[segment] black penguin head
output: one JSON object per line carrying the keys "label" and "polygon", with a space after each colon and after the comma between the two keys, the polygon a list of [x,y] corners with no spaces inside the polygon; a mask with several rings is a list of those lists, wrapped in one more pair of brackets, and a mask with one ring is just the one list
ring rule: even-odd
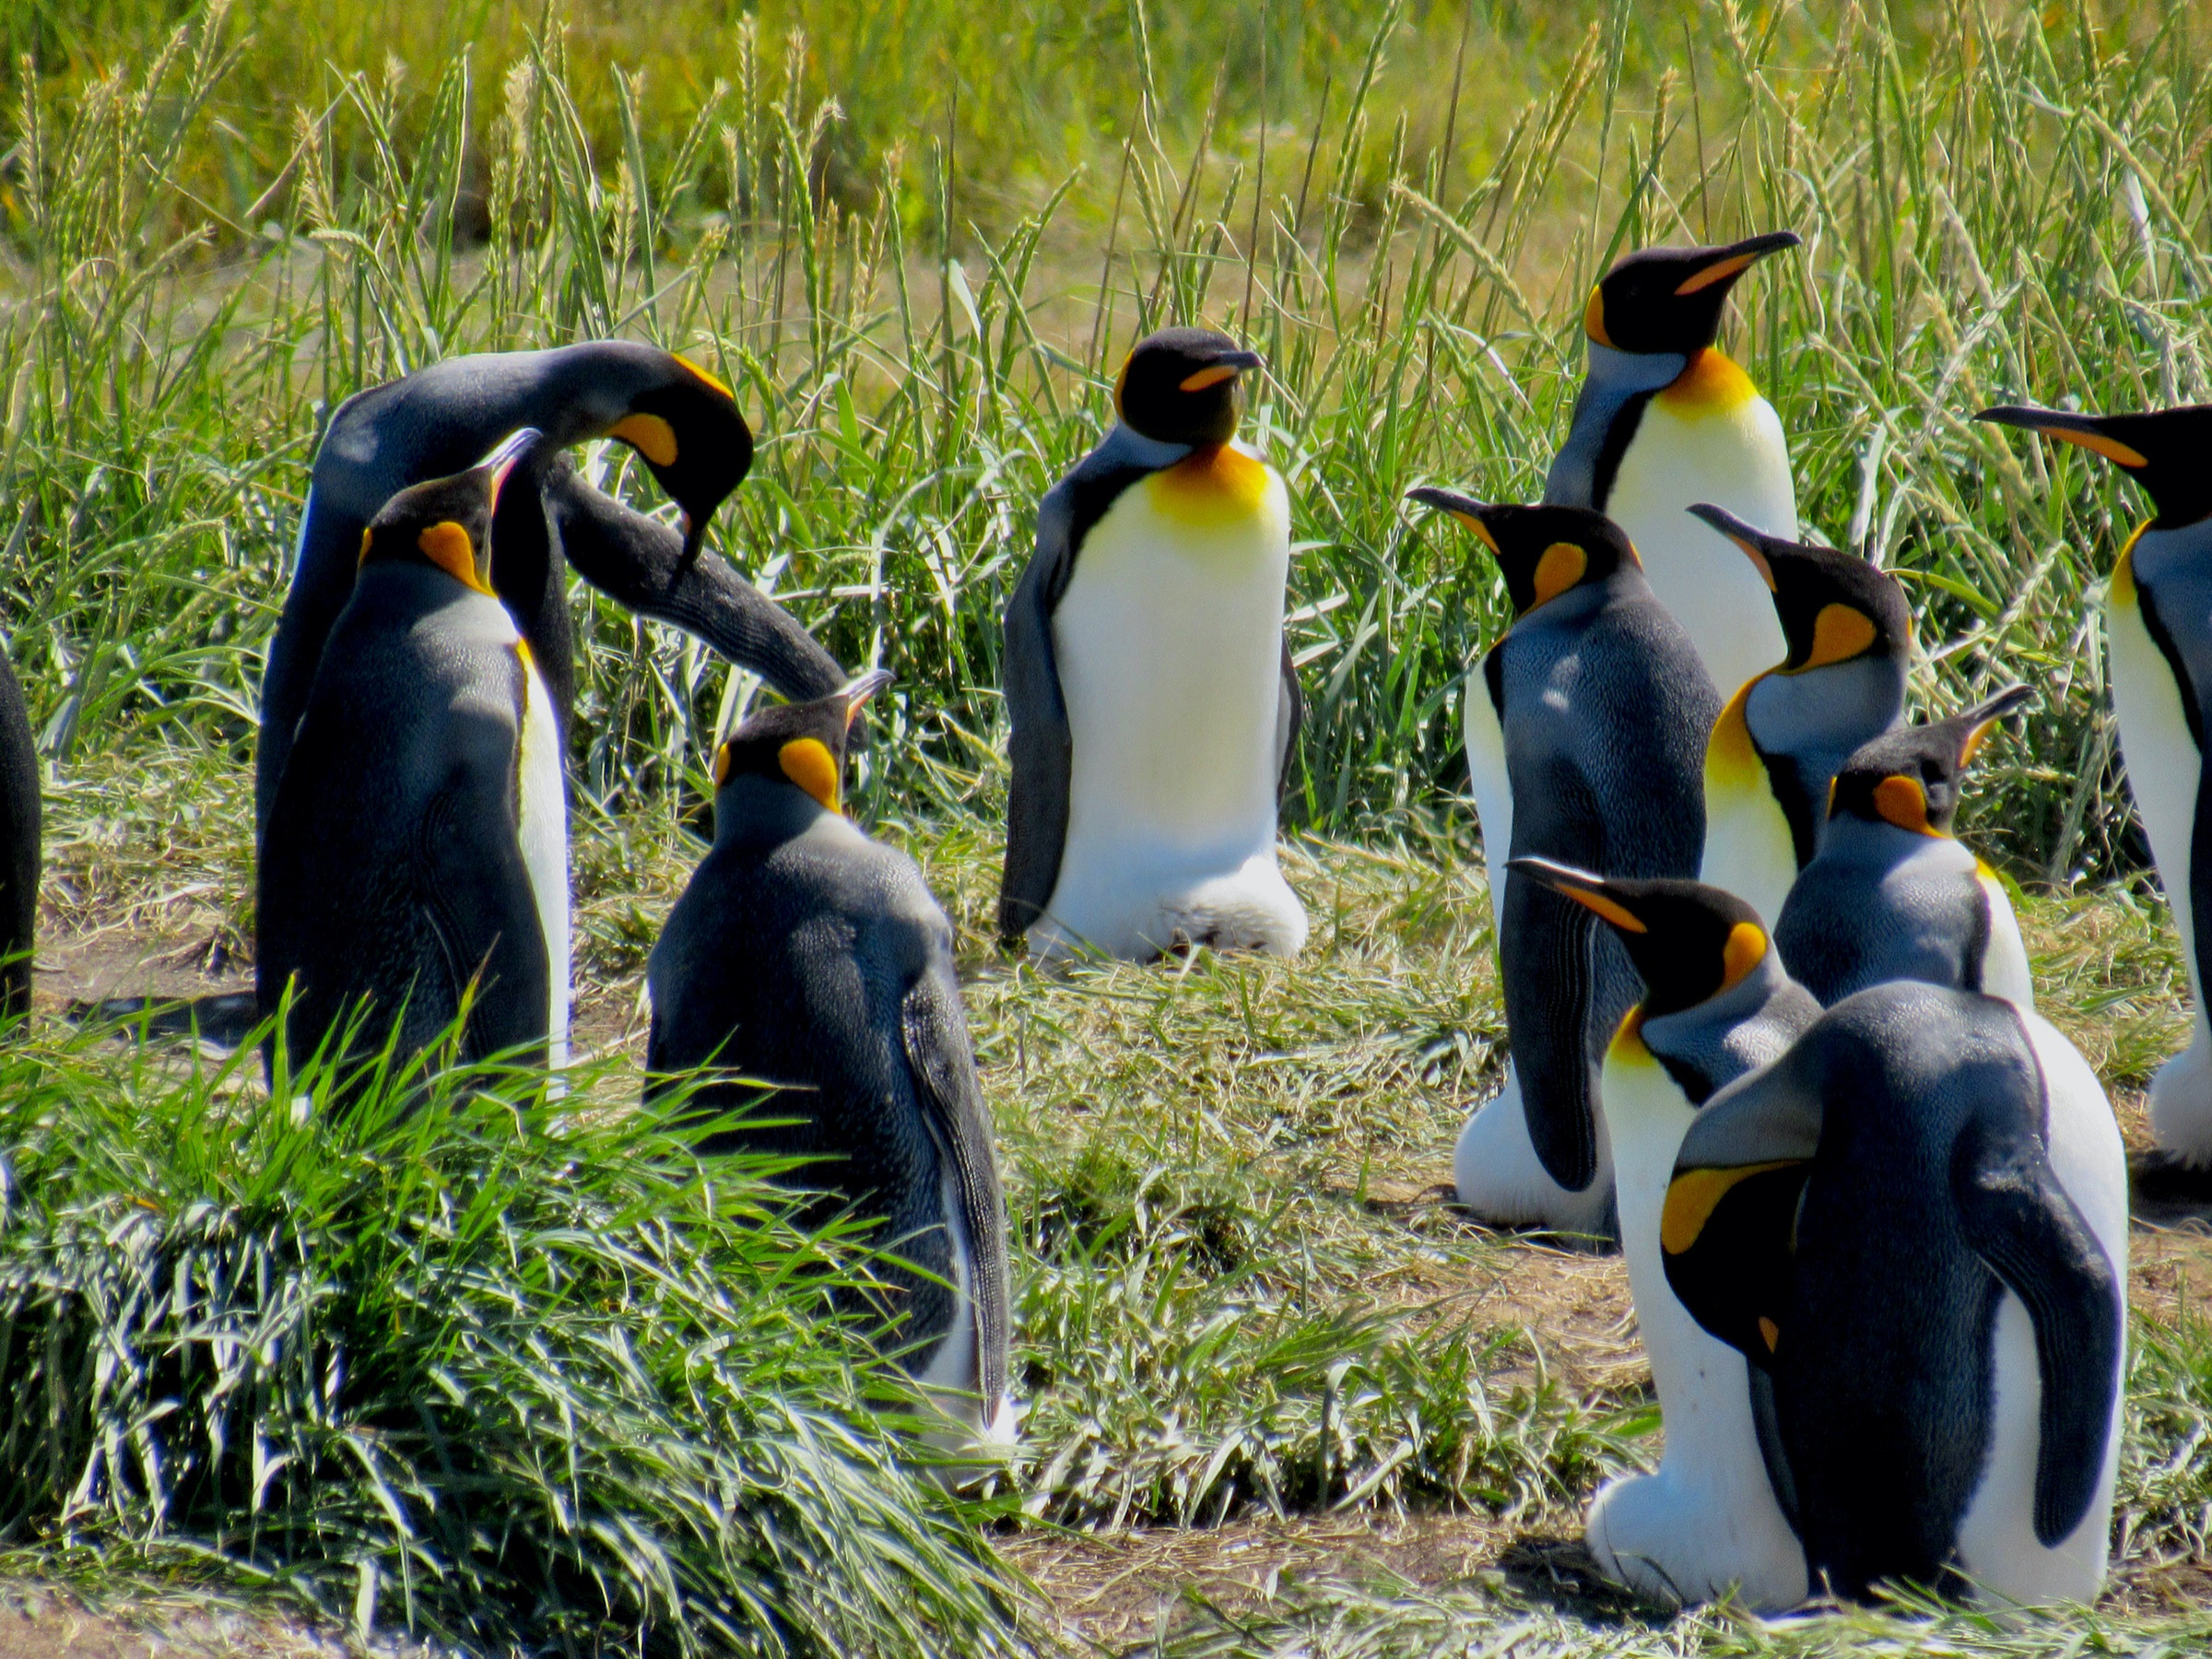
{"label": "black penguin head", "polygon": [[841,780],[851,726],[866,700],[894,678],[888,671],[876,668],[859,676],[840,690],[806,703],[771,706],[751,714],[722,745],[715,758],[713,776],[718,790],[739,777],[755,776],[798,787],[829,811],[841,811]]}
{"label": "black penguin head", "polygon": [[1646,1017],[1660,1017],[1694,1007],[1739,983],[1759,967],[1769,952],[1769,936],[1755,910],[1742,900],[1717,888],[1680,879],[1609,879],[1547,859],[1524,856],[1511,860],[1507,868],[1591,910],[1619,935],[1647,989],[1641,1006]]}
{"label": "black penguin head", "polygon": [[1790,653],[1780,672],[1795,673],[1863,657],[1896,659],[1905,656],[1911,635],[1911,609],[1902,589],[1893,578],[1856,557],[1837,550],[1771,536],[1715,505],[1700,503],[1687,510],[1733,541],[1749,559],[1771,591]]}
{"label": "black penguin head", "polygon": [[363,532],[359,562],[415,562],[434,565],[477,592],[491,593],[492,520],[502,484],[518,461],[541,437],[535,429],[524,428],[510,435],[475,467],[459,474],[414,485],[393,495]]}
{"label": "black penguin head", "polygon": [[1180,326],[1160,329],[1139,342],[1124,363],[1115,388],[1116,412],[1123,423],[1147,439],[1197,447],[1225,443],[1235,434],[1238,417],[1238,380],[1243,372],[1262,367],[1262,359],[1218,332]]}
{"label": "black penguin head", "polygon": [[1975,418],[2032,429],[2089,450],[2118,465],[2143,488],[2154,502],[2156,529],[2176,529],[2212,517],[2212,405],[2197,405],[2129,415],[2098,416],[2018,406],[1994,407],[1981,411]]}
{"label": "black penguin head", "polygon": [[608,435],[622,440],[638,453],[660,485],[682,510],[686,559],[694,554],[703,539],[708,520],[750,471],[754,439],[728,386],[677,353],[656,353],[644,366],[641,382],[630,394],[628,411],[608,429]]}
{"label": "black penguin head", "polygon": [[1641,568],[1641,560],[1622,530],[1602,513],[1583,508],[1487,504],[1454,491],[1423,486],[1408,492],[1407,499],[1447,512],[1467,527],[1498,562],[1504,574],[1516,618],[1576,587],[1599,582],[1624,567]]}
{"label": "black penguin head", "polygon": [[1850,816],[1936,837],[1949,837],[1958,809],[1960,775],[1999,720],[2030,700],[2032,693],[2027,686],[2014,686],[1982,704],[1950,718],[1887,733],[1864,745],[1848,758],[1831,785],[1829,817]]}
{"label": "black penguin head", "polygon": [[1720,247],[1652,248],[1629,254],[1613,266],[1594,288],[1585,310],[1585,333],[1591,341],[1630,353],[1693,355],[1713,343],[1728,291],[1749,267],[1766,255],[1802,243],[1798,234],[1783,229]]}

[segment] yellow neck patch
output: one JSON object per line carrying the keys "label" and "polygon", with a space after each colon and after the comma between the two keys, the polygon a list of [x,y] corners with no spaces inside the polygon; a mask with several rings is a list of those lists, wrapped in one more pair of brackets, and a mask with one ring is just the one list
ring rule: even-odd
{"label": "yellow neck patch", "polygon": [[1761,674],[1737,689],[1716,721],[1708,742],[1705,765],[1708,775],[1717,783],[1740,790],[1766,785],[1765,769],[1748,729],[1746,710],[1749,692],[1765,676]]}
{"label": "yellow neck patch", "polygon": [[1608,1047],[1607,1059],[1610,1064],[1653,1066],[1656,1064],[1641,1034],[1644,1018],[1643,1006],[1640,1003],[1631,1006],[1622,1018]]}
{"label": "yellow neck patch", "polygon": [[1663,1208],[1661,1240],[1664,1251],[1670,1255],[1682,1255],[1694,1246],[1719,1203],[1734,1186],[1756,1175],[1786,1167],[1802,1160],[1783,1159],[1728,1169],[1695,1169],[1676,1177],[1668,1187]]}
{"label": "yellow neck patch", "polygon": [[1840,603],[1830,603],[1816,616],[1812,651],[1803,668],[1811,669],[1851,660],[1873,646],[1878,634],[1875,622],[1861,610]]}
{"label": "yellow neck patch", "polygon": [[477,573],[473,540],[465,528],[453,521],[442,521],[423,530],[418,536],[418,547],[431,562],[476,592],[488,594],[491,590]]}
{"label": "yellow neck patch", "polygon": [[1724,965],[1723,990],[1730,988],[1742,982],[1763,960],[1768,946],[1767,936],[1761,928],[1748,922],[1739,922],[1732,929],[1724,944],[1723,955]]}
{"label": "yellow neck patch", "polygon": [[674,465],[677,457],[677,444],[676,435],[668,421],[659,416],[646,413],[632,413],[609,429],[609,435],[629,443],[655,466],[666,467]]}
{"label": "yellow neck patch", "polygon": [[2134,606],[2139,605],[2136,584],[2132,567],[2132,556],[2136,546],[2151,522],[2147,520],[2132,535],[2117,559],[2109,585],[2109,597],[2112,602]]}
{"label": "yellow neck patch", "polygon": [[1718,348],[1706,347],[1692,358],[1684,371],[1657,394],[1657,401],[1680,418],[1689,419],[1732,412],[1759,396],[1756,387],[1742,369]]}
{"label": "yellow neck patch", "polygon": [[1924,789],[1918,779],[1900,774],[1884,778],[1872,791],[1873,803],[1883,819],[1896,827],[1934,838],[1940,834],[1928,824]]}
{"label": "yellow neck patch", "polygon": [[1529,608],[1534,609],[1574,587],[1583,578],[1588,569],[1588,556],[1583,548],[1572,543],[1556,542],[1547,547],[1536,564],[1533,584],[1534,594]]}
{"label": "yellow neck patch", "polygon": [[810,736],[785,743],[778,751],[779,765],[786,776],[830,811],[839,811],[839,768],[836,759],[822,742]]}
{"label": "yellow neck patch", "polygon": [[1183,524],[1216,526],[1248,520],[1257,513],[1267,491],[1269,470],[1259,461],[1225,444],[1202,448],[1176,465],[1151,475],[1145,480],[1152,506],[1163,516]]}

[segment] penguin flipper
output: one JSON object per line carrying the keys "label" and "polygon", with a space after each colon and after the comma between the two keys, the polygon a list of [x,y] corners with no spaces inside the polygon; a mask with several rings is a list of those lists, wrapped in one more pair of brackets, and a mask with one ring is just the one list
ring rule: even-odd
{"label": "penguin flipper", "polygon": [[593,487],[562,457],[547,465],[542,487],[546,506],[570,566],[589,583],[638,614],[672,624],[699,638],[729,661],[760,675],[780,693],[795,702],[827,696],[848,679],[839,663],[786,610],[747,581],[722,556],[701,549],[687,559],[684,536]]}
{"label": "penguin flipper", "polygon": [[2082,1214],[2058,1181],[2039,1137],[2022,1122],[1994,1123],[1979,1115],[1962,1133],[1953,1150],[1949,1182],[1968,1244],[2026,1307],[2034,1328],[2041,1386],[2041,1415],[2034,1504],[2035,1535],[2046,1548],[2054,1547],[2078,1526],[2099,1488],[2118,1391],[2124,1311],[2113,1266]]}
{"label": "penguin flipper", "polygon": [[1277,738],[1277,798],[1278,804],[1288,789],[1290,769],[1304,722],[1305,709],[1301,688],[1286,633],[1282,641]]}
{"label": "penguin flipper", "polygon": [[447,971],[456,1006],[475,986],[463,1052],[472,1060],[521,1050],[541,1064],[548,1043],[551,967],[531,880],[516,831],[514,733],[488,718],[456,716],[453,751],[444,782],[421,814],[413,848],[414,875]]}
{"label": "penguin flipper", "polygon": [[976,1077],[966,1019],[948,963],[940,959],[927,967],[904,994],[900,1012],[905,1062],[940,1156],[949,1159],[971,1253],[971,1285],[978,1356],[977,1388],[987,1418],[1006,1394],[1010,1322],[1004,1201],[994,1155],[991,1129]]}
{"label": "penguin flipper", "polygon": [[1073,740],[1052,635],[1052,613],[1071,575],[1075,553],[1068,535],[1069,512],[1053,492],[1041,509],[1037,548],[1007,605],[1004,619],[1004,693],[1010,718],[1010,777],[1006,850],[997,922],[1003,942],[1016,943],[1043,917],[1057,883],[1068,821]]}

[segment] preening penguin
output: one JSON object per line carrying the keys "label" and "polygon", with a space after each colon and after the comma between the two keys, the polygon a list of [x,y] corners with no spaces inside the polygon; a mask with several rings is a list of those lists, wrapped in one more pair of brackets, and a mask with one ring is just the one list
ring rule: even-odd
{"label": "preening penguin", "polygon": [[556,711],[529,646],[492,588],[494,509],[506,476],[539,435],[525,429],[469,472],[400,490],[364,531],[351,595],[329,634],[268,818],[260,862],[256,985],[264,1018],[294,991],[285,1030],[295,1065],[366,1013],[347,1040],[350,1053],[374,1053],[393,1035],[403,1058],[429,1047],[468,1005],[464,1058],[517,1051],[527,1059],[564,1060],[570,989],[565,793]]}
{"label": "preening penguin", "polygon": [[0,1026],[27,1018],[31,1005],[37,910],[41,861],[41,793],[35,743],[20,686],[7,654],[0,651]]}
{"label": "preening penguin", "polygon": [[2207,1014],[2206,969],[2212,956],[2212,802],[2207,802],[2203,756],[2208,708],[2212,708],[2212,404],[2127,416],[2082,415],[2030,407],[2002,407],[1983,411],[1980,418],[2029,428],[2101,454],[2133,477],[2151,498],[2155,515],[2137,529],[2119,556],[2106,591],[2105,625],[2113,700],[2127,776],[2184,952],[2195,1009],[2191,1044],[2159,1069],[2150,1087],[2149,1119],[2158,1146],[2199,1173],[2212,1172],[2212,1014]]}
{"label": "preening penguin", "polygon": [[1771,1384],[1770,1471],[1818,1585],[1856,1597],[1886,1579],[1940,1584],[1953,1569],[1994,1595],[2025,1603],[2095,1598],[2102,1583],[2120,1440],[2127,1249],[2126,1171],[2118,1128],[2093,1072],[2065,1040],[2036,1015],[2006,1000],[1912,982],[1888,982],[1830,1008],[1781,1059],[1715,1097],[1685,1135],[1661,1220],[1663,1260],[1673,1289],[1703,1328],[1741,1351]]}
{"label": "preening penguin", "polygon": [[1700,878],[1744,898],[1769,924],[1779,915],[1797,873],[1813,859],[1835,771],[1857,747],[1900,723],[1902,716],[1912,622],[1909,604],[1896,580],[1849,554],[1769,535],[1721,508],[1701,502],[1688,511],[1738,547],[1768,590],[1786,642],[1787,657],[1734,690],[1707,741],[1703,779],[1707,832]]}
{"label": "preening penguin", "polygon": [[1959,716],[1884,734],[1853,753],[1835,780],[1819,852],[1794,886],[1775,927],[1776,942],[1793,974],[1827,1006],[1885,980],[1911,979],[1996,995],[2032,1009],[2033,985],[2025,947],[2009,899],[1996,875],[1952,836],[1961,773],[1998,722],[2030,699],[2030,688],[2017,685]]}
{"label": "preening penguin", "polygon": [[[889,676],[877,671],[821,700],[763,710],[744,722],[716,756],[715,842],[675,907],[650,959],[649,1100],[702,1067],[723,1074],[691,1097],[701,1107],[724,1112],[766,1100],[762,1125],[708,1135],[707,1153],[753,1147],[813,1159],[791,1177],[795,1184],[828,1189],[883,1227],[878,1242],[913,1268],[889,1274],[901,1300],[897,1335],[908,1369],[956,1417],[991,1439],[1011,1435],[1011,1410],[1006,1400],[1008,1312],[1003,1199],[955,971],[951,928],[911,858],[872,841],[838,809],[848,726],[862,704]],[[789,1086],[772,1095],[735,1078]]]}
{"label": "preening penguin", "polygon": [[1712,502],[1785,540],[1798,534],[1793,474],[1780,418],[1741,369],[1714,345],[1726,296],[1753,263],[1802,241],[1794,232],[1776,231],[1724,246],[1645,249],[1622,259],[1595,285],[1585,310],[1588,374],[1574,406],[1570,433],[1547,477],[1545,503],[1591,508],[1611,516],[1642,556],[1653,590],[1679,619],[1724,696],[1783,658],[1785,647],[1764,585],[1745,560],[1684,517],[1692,503]]}
{"label": "preening penguin", "polygon": [[1763,1458],[1751,1394],[1756,1378],[1741,1354],[1700,1327],[1675,1294],[1662,1264],[1661,1215],[1683,1135],[1713,1093],[1778,1057],[1820,1016],[1818,1002],[1787,977],[1756,915],[1742,900],[1718,888],[1683,881],[1609,881],[1541,859],[1513,859],[1512,870],[1589,908],[1624,945],[1646,990],[1614,1034],[1603,1065],[1601,1097],[1615,1167],[1621,1238],[1640,1332],[1650,1359],[1665,1429],[1665,1454],[1656,1473],[1619,1476],[1600,1490],[1586,1517],[1587,1542],[1606,1574],[1657,1601],[1684,1605],[1733,1594],[1752,1609],[1783,1609],[1805,1600],[1808,1585],[1804,1552],[1776,1496]]}
{"label": "preening penguin", "polygon": [[1009,820],[998,918],[1002,935],[1051,955],[1086,947],[1133,959],[1198,945],[1295,955],[1307,938],[1307,916],[1277,865],[1277,803],[1303,710],[1282,626],[1290,541],[1287,490],[1277,473],[1235,440],[1239,379],[1261,361],[1218,333],[1178,326],[1147,335],[1130,355],[1116,387],[1117,425],[1042,500],[1035,552],[1005,611],[1005,693],[1011,720]]}
{"label": "preening penguin", "polygon": [[[842,670],[788,615],[701,545],[709,518],[750,469],[752,437],[727,387],[680,357],[638,343],[607,339],[549,350],[465,356],[441,361],[349,398],[333,416],[313,467],[292,574],[265,673],[257,770],[257,818],[265,825],[327,636],[349,595],[363,527],[399,489],[463,470],[511,431],[531,426],[545,434],[500,498],[494,587],[531,647],[564,732],[573,695],[573,649],[565,581],[569,568],[635,611],[687,629],[788,696],[818,696],[843,683]],[[592,488],[559,453],[563,447],[598,436],[628,442],[685,513],[680,535]]]}
{"label": "preening penguin", "polygon": [[1637,979],[1624,950],[1584,907],[1505,866],[1506,859],[1536,856],[1615,877],[1692,877],[1704,840],[1700,760],[1720,701],[1680,626],[1653,595],[1627,536],[1602,514],[1577,508],[1485,505],[1445,489],[1419,488],[1410,498],[1444,510],[1462,522],[1501,566],[1516,620],[1483,657],[1464,692],[1468,748],[1491,884],[1512,1064],[1503,1091],[1472,1114],[1454,1153],[1459,1199],[1484,1220],[1598,1235],[1610,1228],[1611,1165],[1596,1105],[1598,1070],[1616,1025],[1636,999]]}

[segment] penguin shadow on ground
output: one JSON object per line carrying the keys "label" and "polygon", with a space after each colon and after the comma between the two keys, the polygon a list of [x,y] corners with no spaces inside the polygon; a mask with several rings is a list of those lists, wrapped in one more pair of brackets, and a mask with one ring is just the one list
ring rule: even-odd
{"label": "penguin shadow on ground", "polygon": [[1588,1624],[1609,1626],[1640,1625],[1654,1629],[1664,1627],[1675,1615],[1650,1604],[1606,1578],[1581,1535],[1530,1530],[1518,1535],[1505,1546],[1497,1558],[1495,1571],[1504,1588],[1524,1599]]}
{"label": "penguin shadow on ground", "polygon": [[2212,1170],[2194,1166],[2171,1153],[2157,1149],[2132,1151],[2129,1159],[2130,1206],[2132,1218],[2141,1226],[2212,1235]]}

